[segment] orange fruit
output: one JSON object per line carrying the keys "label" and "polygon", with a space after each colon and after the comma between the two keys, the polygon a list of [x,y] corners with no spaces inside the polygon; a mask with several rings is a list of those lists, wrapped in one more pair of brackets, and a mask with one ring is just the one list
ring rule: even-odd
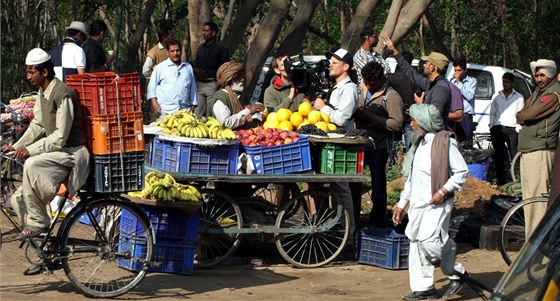
{"label": "orange fruit", "polygon": [[301,113],[299,112],[295,112],[291,114],[290,121],[295,128],[297,128],[303,121],[303,117]]}
{"label": "orange fruit", "polygon": [[323,121],[328,124],[329,122],[330,124],[330,119],[329,115],[323,112],[320,112],[322,121]]}
{"label": "orange fruit", "polygon": [[310,124],[308,120],[306,119],[304,119],[302,123],[301,122],[297,128],[298,129],[306,125]]}
{"label": "orange fruit", "polygon": [[329,131],[328,130],[328,128],[327,123],[323,122],[324,121],[320,121],[316,123],[315,122],[315,126],[319,129],[323,130],[325,132]]}
{"label": "orange fruit", "polygon": [[276,112],[272,112],[270,113],[269,113],[266,119],[266,121],[277,121],[277,114]]}
{"label": "orange fruit", "polygon": [[276,117],[279,122],[286,121],[290,120],[291,112],[290,110],[285,108],[280,108],[276,113]]}
{"label": "orange fruit", "polygon": [[266,129],[271,128],[275,129],[278,128],[279,122],[276,120],[267,120],[264,124],[263,122],[263,127]]}
{"label": "orange fruit", "polygon": [[308,116],[311,111],[313,110],[311,105],[309,102],[303,101],[298,107],[298,112],[301,113],[302,116]]}
{"label": "orange fruit", "polygon": [[293,130],[293,126],[291,122],[289,120],[285,120],[280,122],[277,128],[280,129],[284,130],[291,131]]}
{"label": "orange fruit", "polygon": [[314,124],[321,121],[321,115],[320,111],[319,111],[314,110],[310,112],[307,119],[308,119],[309,123]]}
{"label": "orange fruit", "polygon": [[329,131],[330,132],[334,131],[338,128],[337,127],[336,125],[332,123],[329,123],[328,122],[327,127]]}

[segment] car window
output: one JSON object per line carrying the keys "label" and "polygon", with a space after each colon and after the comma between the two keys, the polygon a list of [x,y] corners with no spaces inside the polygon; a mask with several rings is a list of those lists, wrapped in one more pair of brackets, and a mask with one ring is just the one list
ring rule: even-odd
{"label": "car window", "polygon": [[472,69],[468,69],[467,74],[472,77],[476,78],[477,82],[477,88],[475,92],[475,99],[482,99],[491,100],[495,90],[495,87],[493,78],[492,73],[482,70]]}
{"label": "car window", "polygon": [[558,288],[560,280],[560,247],[560,215],[559,208],[560,201],[557,199],[551,206],[532,236],[522,249],[518,257],[514,262],[510,269],[502,279],[496,288],[492,300],[500,301],[509,300],[558,300],[559,296]]}
{"label": "car window", "polygon": [[526,99],[531,95],[531,91],[530,91],[526,81],[525,80],[525,79],[519,76],[515,76],[515,79],[513,84],[513,88],[524,96],[524,99]]}

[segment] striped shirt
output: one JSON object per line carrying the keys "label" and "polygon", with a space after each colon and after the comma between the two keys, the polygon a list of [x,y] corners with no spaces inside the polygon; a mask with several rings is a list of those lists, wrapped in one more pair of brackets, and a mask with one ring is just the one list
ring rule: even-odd
{"label": "striped shirt", "polygon": [[362,83],[362,79],[361,70],[368,62],[373,61],[380,63],[385,70],[386,75],[391,73],[390,67],[385,61],[381,55],[374,50],[373,49],[371,53],[367,51],[361,47],[356,53],[353,58],[354,64],[354,68],[357,72],[358,79],[358,83]]}

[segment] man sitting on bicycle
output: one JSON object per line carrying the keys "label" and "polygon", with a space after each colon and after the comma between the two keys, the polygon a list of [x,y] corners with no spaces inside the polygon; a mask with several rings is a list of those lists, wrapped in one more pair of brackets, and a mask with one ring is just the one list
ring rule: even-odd
{"label": "man sitting on bicycle", "polygon": [[34,109],[34,118],[25,134],[12,146],[3,146],[3,152],[14,151],[13,157],[17,159],[26,159],[24,164],[22,184],[13,195],[11,199],[11,205],[19,217],[22,228],[22,238],[29,238],[48,231],[50,219],[46,206],[57,195],[55,190],[59,183],[68,181],[68,190],[71,195],[84,184],[89,172],[89,154],[85,146],[86,142],[86,136],[80,112],[78,100],[74,92],[64,83],[55,77],[53,65],[49,55],[43,50],[39,48],[35,48],[28,53],[26,59],[26,69],[27,79],[35,86],[39,88],[39,96]]}

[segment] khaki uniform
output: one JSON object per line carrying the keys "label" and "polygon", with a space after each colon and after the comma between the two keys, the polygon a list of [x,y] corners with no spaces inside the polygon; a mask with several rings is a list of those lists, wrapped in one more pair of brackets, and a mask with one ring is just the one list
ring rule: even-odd
{"label": "khaki uniform", "polygon": [[56,194],[55,187],[63,181],[72,195],[86,182],[89,172],[89,153],[85,147],[86,137],[81,118],[76,96],[63,82],[54,78],[45,91],[39,89],[39,96],[34,109],[35,116],[28,129],[18,142],[13,145],[14,148],[25,147],[29,152],[30,156],[24,163],[22,186],[14,193],[11,200],[12,206],[20,219],[21,225],[33,226],[43,228],[48,227],[50,220],[46,207]]}

